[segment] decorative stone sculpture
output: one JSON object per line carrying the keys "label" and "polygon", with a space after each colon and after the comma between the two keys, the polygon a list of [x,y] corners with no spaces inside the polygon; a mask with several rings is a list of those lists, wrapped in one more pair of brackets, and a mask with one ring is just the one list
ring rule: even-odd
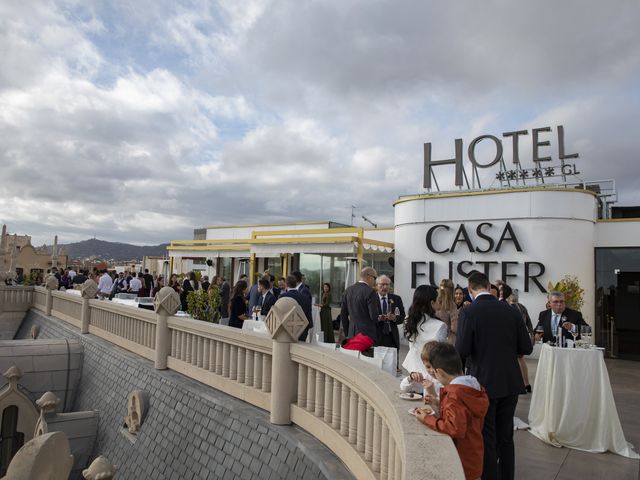
{"label": "decorative stone sculpture", "polygon": [[[268,330],[272,338],[292,342],[296,342],[309,323],[302,309],[294,299],[288,297],[284,297],[276,301],[266,318],[265,322]],[[282,338],[283,332],[289,337],[288,339]]]}
{"label": "decorative stone sculpture", "polygon": [[32,439],[19,450],[13,458],[6,473],[6,479],[17,480],[67,480],[73,465],[73,457],[70,453],[69,443],[65,432],[52,432]]}
{"label": "decorative stone sculpture", "polygon": [[48,391],[43,394],[40,399],[36,400],[36,404],[40,409],[40,416],[36,424],[34,434],[34,438],[48,433],[48,424],[45,415],[47,414],[54,413],[60,400],[54,393]]}
{"label": "decorative stone sculpture", "polygon": [[87,469],[83,470],[82,474],[86,480],[110,480],[114,478],[117,469],[105,456],[98,456]]}
{"label": "decorative stone sculpture", "polygon": [[18,411],[18,419],[16,427],[17,432],[23,432],[25,442],[32,438],[38,418],[38,412],[32,402],[18,387],[18,381],[22,376],[22,372],[16,366],[12,366],[4,373],[4,377],[8,380],[8,384],[0,389],[0,415],[7,407],[15,407]]}
{"label": "decorative stone sculpture", "polygon": [[81,285],[81,296],[86,299],[94,299],[98,291],[98,285],[92,279],[88,279]]}
{"label": "decorative stone sculpture", "polygon": [[47,274],[46,278],[45,279],[45,288],[50,291],[59,289],[58,288],[59,283],[58,280],[54,274]]}
{"label": "decorative stone sculpture", "polygon": [[156,295],[154,301],[154,309],[157,314],[162,315],[173,316],[179,309],[181,304],[179,295],[172,287],[163,287]]}
{"label": "decorative stone sculpture", "polygon": [[33,325],[30,332],[31,338],[35,340],[38,336],[40,331],[40,326],[38,325]]}
{"label": "decorative stone sculpture", "polygon": [[144,393],[139,390],[134,390],[129,395],[127,403],[127,411],[128,413],[124,420],[129,432],[135,435],[140,429],[142,423],[146,405]]}

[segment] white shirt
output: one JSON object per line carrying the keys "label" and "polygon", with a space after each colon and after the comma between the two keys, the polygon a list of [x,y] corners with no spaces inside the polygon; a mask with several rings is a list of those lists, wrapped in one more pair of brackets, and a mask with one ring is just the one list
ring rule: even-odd
{"label": "white shirt", "polygon": [[130,290],[133,292],[137,292],[142,288],[142,284],[141,280],[137,277],[133,277],[130,282]]}
{"label": "white shirt", "polygon": [[448,329],[445,323],[437,319],[429,317],[426,313],[423,317],[423,321],[418,327],[418,334],[414,341],[409,341],[409,351],[402,365],[408,372],[419,372],[424,376],[428,375],[421,359],[421,352],[425,343],[433,340],[446,342]]}
{"label": "white shirt", "polygon": [[72,269],[71,269],[68,271],[68,275],[71,280],[76,276],[76,272]]}
{"label": "white shirt", "polygon": [[100,277],[98,287],[99,292],[107,294],[111,292],[113,285],[113,281],[111,277],[106,273],[105,273]]}

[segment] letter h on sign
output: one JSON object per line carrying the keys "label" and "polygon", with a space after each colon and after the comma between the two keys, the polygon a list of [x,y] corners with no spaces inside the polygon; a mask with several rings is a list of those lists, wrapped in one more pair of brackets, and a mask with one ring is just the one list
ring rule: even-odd
{"label": "letter h on sign", "polygon": [[423,184],[424,188],[431,188],[432,166],[453,164],[455,167],[455,185],[462,186],[463,184],[463,139],[455,139],[455,158],[451,159],[432,161],[431,158],[431,143],[424,143],[424,165]]}

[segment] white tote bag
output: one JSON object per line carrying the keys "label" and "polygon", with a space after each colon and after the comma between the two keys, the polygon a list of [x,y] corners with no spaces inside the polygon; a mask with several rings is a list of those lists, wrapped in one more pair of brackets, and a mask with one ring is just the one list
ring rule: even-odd
{"label": "white tote bag", "polygon": [[380,346],[378,347],[374,347],[374,359],[382,359],[382,369],[392,375],[396,376],[397,362],[397,349],[392,347],[386,347]]}

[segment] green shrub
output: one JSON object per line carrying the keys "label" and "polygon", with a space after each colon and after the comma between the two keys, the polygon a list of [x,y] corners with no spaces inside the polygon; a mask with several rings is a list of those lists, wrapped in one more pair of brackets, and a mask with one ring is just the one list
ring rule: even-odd
{"label": "green shrub", "polygon": [[213,323],[219,323],[221,311],[221,299],[217,286],[211,286],[207,292],[201,289],[189,292],[187,296],[187,311],[192,317],[192,318]]}

